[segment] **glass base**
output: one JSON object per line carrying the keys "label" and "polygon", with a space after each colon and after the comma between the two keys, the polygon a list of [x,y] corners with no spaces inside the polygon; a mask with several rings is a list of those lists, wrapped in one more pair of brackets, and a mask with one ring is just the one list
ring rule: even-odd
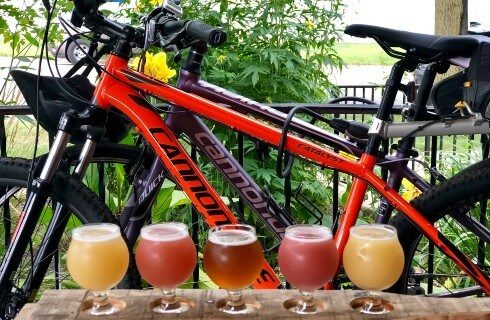
{"label": "glass base", "polygon": [[120,299],[112,298],[108,298],[107,303],[101,304],[97,303],[97,299],[89,299],[83,302],[80,308],[80,310],[88,313],[92,315],[97,316],[110,315],[118,312],[122,310],[126,307],[126,303]]}
{"label": "glass base", "polygon": [[228,298],[222,299],[216,302],[216,308],[222,312],[230,314],[249,314],[254,312],[261,307],[260,303],[252,297],[243,297],[240,291],[228,291]]}
{"label": "glass base", "polygon": [[314,314],[318,313],[323,312],[327,309],[327,305],[325,301],[317,299],[312,298],[311,300],[307,301],[300,297],[296,298],[289,299],[283,302],[283,307],[289,311],[298,314]]}
{"label": "glass base", "polygon": [[394,306],[389,302],[391,301],[383,299],[378,296],[369,296],[357,298],[350,302],[350,306],[355,309],[360,308],[360,313],[376,315],[387,314],[394,310]]}
{"label": "glass base", "polygon": [[174,301],[170,302],[165,301],[164,299],[160,298],[150,303],[150,307],[155,313],[170,314],[182,313],[187,311],[195,305],[193,301],[182,297],[175,297]]}

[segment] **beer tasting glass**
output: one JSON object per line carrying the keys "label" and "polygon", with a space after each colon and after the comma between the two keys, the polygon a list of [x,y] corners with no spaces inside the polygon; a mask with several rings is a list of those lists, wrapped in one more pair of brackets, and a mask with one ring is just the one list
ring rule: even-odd
{"label": "beer tasting glass", "polygon": [[[343,253],[343,263],[345,271],[350,280],[358,287],[365,290],[382,291],[392,286],[399,279],[404,267],[404,253],[398,239],[396,229],[392,226],[380,224],[368,224],[350,228],[350,235]],[[362,302],[361,312],[368,314],[382,314],[390,312],[393,308],[389,302],[372,293],[368,292],[365,297],[359,298],[352,301],[351,304],[354,307]]]}
{"label": "beer tasting glass", "polygon": [[196,266],[197,254],[195,246],[189,234],[186,224],[175,222],[168,222],[157,224],[149,225],[141,229],[141,237],[138,244],[135,255],[137,267],[142,277],[153,287],[161,289],[162,293],[162,298],[158,301],[157,305],[153,307],[153,311],[159,313],[181,313],[186,311],[193,305],[192,301],[176,296],[176,288],[188,279]]}
{"label": "beer tasting glass", "polygon": [[257,305],[252,303],[248,303],[243,299],[242,290],[252,284],[260,272],[264,259],[262,248],[257,239],[255,230],[252,226],[235,224],[237,225],[223,225],[211,228],[209,234],[207,242],[204,248],[204,255],[203,260],[205,271],[212,281],[220,287],[228,290],[228,297],[225,304],[223,301],[218,301],[217,306],[220,311],[233,314],[242,314],[251,313],[256,309]]}
{"label": "beer tasting glass", "polygon": [[326,303],[313,298],[313,292],[326,284],[332,279],[336,272],[339,261],[339,256],[333,239],[331,230],[326,227],[315,225],[293,225],[286,229],[285,236],[279,248],[278,257],[278,262],[280,270],[286,280],[300,291],[302,295],[301,298],[291,299],[284,302],[284,307],[293,312],[300,314],[314,314],[325,310]]}
{"label": "beer tasting glass", "polygon": [[129,255],[127,246],[121,236],[119,227],[113,224],[104,223],[100,224],[90,224],[75,228],[72,234],[72,239],[67,252],[67,266],[70,274],[75,282],[84,288],[93,292],[94,296],[93,302],[90,312],[93,315],[107,315],[115,313],[125,306],[124,302],[114,303],[116,299],[109,300],[108,295],[108,291],[122,280],[127,270],[129,262]]}

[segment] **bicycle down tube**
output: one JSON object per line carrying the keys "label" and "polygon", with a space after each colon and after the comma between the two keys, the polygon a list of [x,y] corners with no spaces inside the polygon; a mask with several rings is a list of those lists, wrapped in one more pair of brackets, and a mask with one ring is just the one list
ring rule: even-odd
{"label": "bicycle down tube", "polygon": [[[169,171],[176,179],[196,207],[197,210],[212,222],[217,223],[232,214],[205,180],[189,157],[182,154],[183,150],[163,120],[135,89],[153,95],[210,119],[232,127],[236,130],[250,135],[273,145],[278,146],[282,134],[280,130],[263,124],[227,108],[194,95],[186,93],[176,88],[153,79],[143,74],[127,68],[127,60],[111,54],[106,61],[106,67],[111,76],[104,74],[99,82],[95,92],[95,96],[100,107],[107,109],[112,106],[123,112],[144,136]],[[414,208],[404,200],[380,178],[372,171],[377,159],[370,155],[363,155],[357,163],[338,155],[330,150],[289,134],[285,144],[285,149],[294,154],[310,160],[322,166],[338,170],[354,176],[375,189],[410,220],[421,229],[422,233],[478,283],[486,293],[490,293],[490,279],[444,237]],[[356,220],[351,217],[359,212],[349,212],[343,218],[343,230],[347,230],[351,221]],[[337,239],[340,252],[347,238],[341,234]],[[350,199],[363,198],[364,194],[351,194]],[[218,210],[218,216],[208,210]],[[182,173],[192,174],[186,178]],[[203,184],[195,186],[196,181]]]}

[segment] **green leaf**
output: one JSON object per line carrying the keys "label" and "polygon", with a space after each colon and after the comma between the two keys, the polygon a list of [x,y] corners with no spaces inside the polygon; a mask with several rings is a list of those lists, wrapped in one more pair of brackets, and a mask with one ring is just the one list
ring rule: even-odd
{"label": "green leaf", "polygon": [[19,56],[16,58],[20,61],[25,62],[30,62],[33,60],[25,56]]}
{"label": "green leaf", "polygon": [[38,40],[32,37],[29,33],[25,33],[24,36],[28,41],[30,43],[36,47],[40,46],[39,45],[39,44]]}
{"label": "green leaf", "polygon": [[187,198],[186,194],[182,191],[174,191],[174,192],[172,195],[171,207],[174,208],[178,206],[189,204],[191,203],[189,199]]}

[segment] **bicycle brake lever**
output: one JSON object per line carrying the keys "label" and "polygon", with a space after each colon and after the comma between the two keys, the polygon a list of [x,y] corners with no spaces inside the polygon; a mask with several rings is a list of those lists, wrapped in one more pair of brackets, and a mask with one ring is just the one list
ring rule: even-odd
{"label": "bicycle brake lever", "polygon": [[145,25],[145,34],[144,49],[145,49],[151,44],[155,42],[156,26],[155,20],[151,19],[153,20],[149,20]]}

